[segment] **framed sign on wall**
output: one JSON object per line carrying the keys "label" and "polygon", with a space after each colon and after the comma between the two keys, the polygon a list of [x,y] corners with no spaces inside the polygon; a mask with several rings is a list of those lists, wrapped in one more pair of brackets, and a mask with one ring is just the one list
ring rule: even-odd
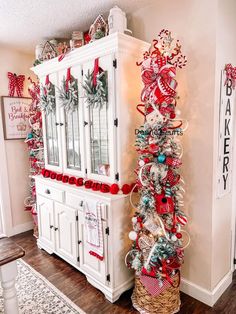
{"label": "framed sign on wall", "polygon": [[30,129],[29,122],[29,118],[31,114],[30,109],[30,105],[32,101],[31,98],[18,97],[14,97],[2,96],[1,98],[2,120],[3,120],[4,138],[6,140],[21,139],[25,139]]}
{"label": "framed sign on wall", "polygon": [[219,123],[218,146],[218,182],[217,197],[220,198],[227,194],[231,192],[232,182],[232,157],[233,128],[233,121],[235,101],[235,83],[234,79],[227,75],[227,73],[224,69],[221,73],[221,80],[219,116]]}

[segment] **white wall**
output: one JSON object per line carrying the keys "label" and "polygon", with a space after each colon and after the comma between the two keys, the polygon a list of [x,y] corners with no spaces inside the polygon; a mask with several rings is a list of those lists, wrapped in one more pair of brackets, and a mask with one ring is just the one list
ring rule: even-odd
{"label": "white wall", "polygon": [[[28,194],[29,189],[28,186],[28,175],[29,171],[28,156],[26,146],[23,140],[3,140],[2,118],[0,116],[0,154],[1,158],[0,181],[0,196],[6,227],[5,234],[10,235],[16,233],[22,232],[32,227],[32,222],[31,213],[24,211],[24,199]],[[25,54],[0,46],[0,90],[1,96],[8,96],[8,82],[7,73],[8,71],[19,74],[24,74],[26,79],[25,84],[24,96],[28,96],[27,89],[28,82],[27,78],[32,74],[29,69],[32,65],[34,56]]]}

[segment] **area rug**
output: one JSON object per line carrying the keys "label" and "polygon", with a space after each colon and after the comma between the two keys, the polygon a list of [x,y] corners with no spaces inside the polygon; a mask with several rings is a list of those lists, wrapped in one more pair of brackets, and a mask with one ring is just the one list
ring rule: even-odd
{"label": "area rug", "polygon": [[[17,261],[18,270],[18,274],[16,282],[17,296],[18,294],[19,310],[20,314],[87,314],[77,306],[54,286],[44,277],[22,260]],[[0,286],[0,313],[4,313],[3,308],[3,304],[2,289]]]}

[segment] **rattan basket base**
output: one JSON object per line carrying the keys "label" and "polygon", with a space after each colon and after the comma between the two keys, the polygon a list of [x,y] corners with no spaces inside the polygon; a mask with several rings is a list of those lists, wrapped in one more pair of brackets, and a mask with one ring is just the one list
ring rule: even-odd
{"label": "rattan basket base", "polygon": [[[157,296],[151,296],[141,282],[137,276],[135,279],[135,287],[131,298],[134,308],[142,314],[173,314],[179,312],[181,303],[180,300],[179,287],[175,288],[171,286],[163,291],[162,293]],[[174,281],[175,282],[175,278]]]}

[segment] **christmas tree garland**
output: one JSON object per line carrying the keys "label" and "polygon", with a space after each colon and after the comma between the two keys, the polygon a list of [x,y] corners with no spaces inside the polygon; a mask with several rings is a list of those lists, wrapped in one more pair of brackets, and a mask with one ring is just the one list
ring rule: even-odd
{"label": "christmas tree garland", "polygon": [[182,209],[183,205],[183,196],[184,190],[182,186],[183,182],[178,171],[181,164],[182,148],[177,138],[186,128],[186,121],[176,117],[176,103],[177,95],[176,91],[177,83],[175,79],[176,69],[186,65],[186,58],[181,53],[181,47],[178,40],[173,47],[173,39],[169,30],[162,30],[158,36],[158,39],[153,41],[153,48],[144,54],[144,60],[138,64],[141,68],[141,76],[144,86],[140,99],[145,103],[137,106],[138,111],[145,116],[145,122],[138,130],[135,144],[138,154],[137,181],[140,197],[139,203],[136,207],[136,212],[132,219],[133,229],[129,234],[129,238],[134,241],[132,250],[126,254],[126,265],[136,271],[136,286],[132,298],[134,306],[138,309],[150,314],[152,306],[158,312],[158,306],[142,303],[140,297],[140,285],[150,295],[149,302],[159,302],[158,295],[161,299],[169,287],[175,287],[175,302],[165,309],[159,309],[170,313],[179,308],[179,300],[178,279],[180,267],[183,262],[184,249],[189,243],[188,233],[181,228],[187,223],[187,218]]}

